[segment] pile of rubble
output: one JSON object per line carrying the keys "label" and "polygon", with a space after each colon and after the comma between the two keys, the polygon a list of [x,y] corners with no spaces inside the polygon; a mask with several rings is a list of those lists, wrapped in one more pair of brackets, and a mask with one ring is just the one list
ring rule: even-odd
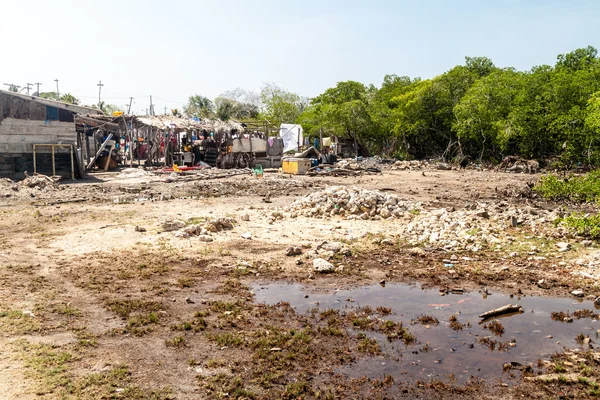
{"label": "pile of rubble", "polygon": [[390,194],[379,191],[338,186],[334,186],[311,194],[291,204],[287,210],[292,218],[298,217],[300,215],[310,217],[327,217],[340,216],[349,219],[374,220],[399,218],[408,211],[420,208],[421,204],[403,200],[394,194]]}
{"label": "pile of rubble", "polygon": [[36,174],[32,176],[27,175],[25,179],[17,183],[18,187],[36,188],[40,190],[45,189],[60,190],[60,185],[58,184],[58,180],[48,176],[40,174]]}
{"label": "pile of rubble", "polygon": [[189,224],[180,220],[174,220],[163,223],[162,228],[163,232],[175,232],[176,237],[181,238],[198,237],[199,241],[210,242],[214,240],[210,234],[233,229],[235,220],[230,218],[214,218],[200,224]]}
{"label": "pile of rubble", "polygon": [[368,158],[359,160],[353,159],[341,159],[335,164],[336,168],[343,169],[358,171],[362,171],[381,172],[380,168],[381,166],[381,160],[377,158]]}
{"label": "pile of rubble", "polygon": [[497,167],[496,170],[500,171],[518,173],[525,173],[535,174],[540,170],[540,166],[538,161],[534,160],[530,160],[522,159],[516,156],[506,156],[502,161]]}
{"label": "pile of rubble", "polygon": [[[462,211],[444,208],[429,210],[421,210],[405,217],[406,223],[398,225],[397,233],[409,244],[415,246],[426,246],[454,251],[458,250],[477,251],[487,247],[505,246],[515,240],[510,234],[509,228],[523,227],[534,236],[544,233],[559,239],[568,236],[568,232],[562,228],[555,229],[552,223],[562,216],[560,211],[551,211],[529,208],[524,209],[510,208],[507,203],[501,203],[493,208],[488,208],[487,204],[473,204]],[[539,249],[532,248],[528,250],[534,254]]]}
{"label": "pile of rubble", "polygon": [[428,166],[430,164],[426,161],[416,160],[413,160],[409,161],[395,161],[392,165],[391,163],[389,169],[392,170],[421,170]]}
{"label": "pile of rubble", "polygon": [[48,176],[40,174],[38,174],[31,176],[27,175],[25,179],[16,182],[7,178],[0,179],[0,198],[10,198],[23,199],[37,197],[42,193],[58,191],[64,189],[58,182],[58,180]]}

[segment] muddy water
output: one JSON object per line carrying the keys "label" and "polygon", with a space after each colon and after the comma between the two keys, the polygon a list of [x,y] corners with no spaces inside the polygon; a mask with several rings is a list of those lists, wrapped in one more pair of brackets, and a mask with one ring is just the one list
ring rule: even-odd
{"label": "muddy water", "polygon": [[[354,377],[380,378],[387,373],[396,379],[409,381],[438,379],[445,380],[452,375],[459,382],[463,383],[472,377],[509,382],[517,373],[503,373],[503,364],[513,362],[536,365],[538,359],[549,359],[552,354],[566,349],[585,349],[574,340],[581,332],[596,342],[596,332],[600,327],[599,321],[588,319],[574,320],[573,324],[551,320],[551,311],[573,311],[585,308],[595,310],[594,302],[571,299],[556,299],[537,297],[511,298],[505,295],[495,294],[485,296],[479,293],[450,294],[443,296],[436,290],[424,290],[417,286],[398,285],[370,286],[349,290],[312,293],[299,285],[278,284],[254,285],[255,298],[259,303],[274,304],[283,301],[288,302],[300,313],[305,313],[310,309],[317,307],[321,310],[332,309],[350,311],[355,308],[369,306],[374,309],[380,306],[392,308],[393,314],[382,318],[402,322],[417,338],[418,344],[406,346],[401,342],[388,342],[385,336],[375,333],[368,334],[377,339],[384,353],[380,356],[363,358],[354,364],[342,367],[338,372]],[[504,327],[504,334],[499,338],[481,326],[479,314],[509,304],[519,304],[523,307],[524,313],[498,319]],[[488,336],[500,342],[516,339],[516,346],[505,351],[491,350],[477,340]],[[439,325],[425,326],[409,322],[423,314],[434,316],[440,321]],[[459,322],[471,325],[460,331],[451,330],[448,320],[453,315],[457,315]],[[355,334],[360,332],[350,329],[350,333]]]}

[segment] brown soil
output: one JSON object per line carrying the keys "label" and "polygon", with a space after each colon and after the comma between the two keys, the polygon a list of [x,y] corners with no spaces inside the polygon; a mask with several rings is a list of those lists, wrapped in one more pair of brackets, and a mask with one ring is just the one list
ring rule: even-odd
{"label": "brown soil", "polygon": [[[489,290],[518,295],[567,296],[574,288],[597,294],[596,283],[573,278],[565,267],[558,267],[552,257],[536,261],[527,256],[509,257],[508,250],[461,254],[453,268],[443,266],[449,254],[430,249],[380,245],[376,238],[394,237],[394,222],[297,219],[267,223],[266,213],[314,190],[333,184],[392,190],[403,198],[426,202],[432,207],[461,206],[473,200],[506,201],[525,205],[537,201],[527,196],[527,183],[536,180],[536,176],[473,171],[406,171],[350,178],[286,177],[267,175],[261,180],[246,175],[211,181],[167,182],[163,180],[118,180],[107,174],[101,182],[62,185],[60,190],[7,191],[0,205],[0,384],[0,398],[243,398],[497,398],[501,387],[504,398],[556,395],[548,386],[560,386],[565,392],[582,394],[560,380],[547,383],[528,379],[507,389],[501,382],[485,383],[475,379],[464,386],[448,380],[405,384],[400,376],[352,379],[335,372],[335,368],[377,353],[377,347],[359,335],[351,334],[351,320],[316,314],[299,315],[285,303],[274,306],[256,304],[247,285],[257,282],[301,282],[313,291],[386,282],[408,282],[441,289]],[[303,257],[285,257],[285,251],[291,244],[314,249],[319,243],[341,238],[343,231],[364,237],[352,246],[352,254],[334,262],[345,265],[343,271],[328,275],[311,276],[312,264]],[[161,231],[162,221],[217,216],[234,217],[237,222],[233,230],[215,234],[215,242],[204,243],[195,238],[182,239]],[[246,232],[252,233],[252,241],[240,238]],[[239,217],[246,213],[251,217],[246,223]],[[575,252],[560,259],[582,255]],[[544,279],[544,290],[537,282]]]}

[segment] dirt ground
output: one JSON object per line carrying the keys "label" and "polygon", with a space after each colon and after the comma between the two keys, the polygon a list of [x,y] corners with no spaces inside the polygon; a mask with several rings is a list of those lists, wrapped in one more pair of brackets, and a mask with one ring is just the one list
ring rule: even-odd
{"label": "dirt ground", "polygon": [[[302,196],[332,185],[377,189],[423,203],[425,208],[464,207],[475,202],[507,202],[518,207],[554,209],[563,205],[545,203],[527,194],[537,175],[474,171],[393,171],[357,177],[307,177],[267,174],[264,179],[243,175],[211,180],[178,180],[152,176],[123,179],[114,174],[95,175],[90,181],[63,184],[57,189],[5,189],[0,198],[0,399],[61,398],[185,399],[208,398],[548,398],[597,395],[598,363],[591,342],[579,362],[565,361],[572,353],[557,354],[547,365],[536,362],[534,375],[519,372],[513,380],[453,382],[451,378],[427,381],[406,381],[399,375],[353,377],[339,372],[341,367],[356,365],[361,359],[380,355],[376,341],[356,331],[357,319],[368,318],[361,330],[388,334],[388,339],[411,343],[410,333],[401,324],[384,323],[382,318],[395,310],[378,310],[361,316],[358,309],[350,316],[322,310],[299,314],[288,302],[270,305],[254,302],[254,287],[270,283],[295,282],[314,293],[378,284],[409,283],[442,290],[487,291],[524,296],[569,297],[572,290],[581,289],[589,300],[600,294],[596,280],[572,276],[569,265],[596,252],[596,244],[577,246],[578,238],[569,238],[575,247],[569,253],[543,252],[538,258],[522,251],[514,255],[516,245],[459,254],[453,270],[444,265],[452,254],[425,246],[406,246],[399,237],[397,220],[346,220],[339,217],[320,219],[304,217],[275,219],[269,217]],[[233,229],[213,233],[211,243],[195,236],[183,237],[164,231],[164,222],[180,220],[188,224],[223,216],[234,220]],[[346,243],[349,253],[333,257],[337,272],[325,275],[314,273],[308,254],[324,242]],[[551,239],[533,236],[523,228],[513,228],[518,241],[537,243]],[[285,254],[290,245],[301,247],[304,254],[290,257]],[[387,237],[394,243],[381,243]]]}

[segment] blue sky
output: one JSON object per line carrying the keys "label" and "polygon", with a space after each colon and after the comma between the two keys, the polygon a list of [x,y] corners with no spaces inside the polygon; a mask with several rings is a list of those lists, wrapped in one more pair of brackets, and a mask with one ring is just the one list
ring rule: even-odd
{"label": "blue sky", "polygon": [[103,80],[103,100],[122,106],[135,96],[134,112],[143,112],[149,103],[149,95],[153,95],[157,112],[166,107],[181,107],[189,95],[197,93],[213,98],[235,87],[258,91],[264,82],[272,82],[304,96],[315,96],[344,79],[379,85],[386,73],[430,78],[464,62],[464,56],[488,56],[498,66],[512,66],[522,71],[541,64],[553,64],[558,54],[589,45],[600,47],[600,0],[479,0],[366,1],[184,0],[105,0],[101,2],[85,0],[19,0],[0,3],[0,83],[43,82],[42,91],[55,90],[54,79],[59,78],[60,92],[70,92],[89,104],[97,102],[98,81]]}

